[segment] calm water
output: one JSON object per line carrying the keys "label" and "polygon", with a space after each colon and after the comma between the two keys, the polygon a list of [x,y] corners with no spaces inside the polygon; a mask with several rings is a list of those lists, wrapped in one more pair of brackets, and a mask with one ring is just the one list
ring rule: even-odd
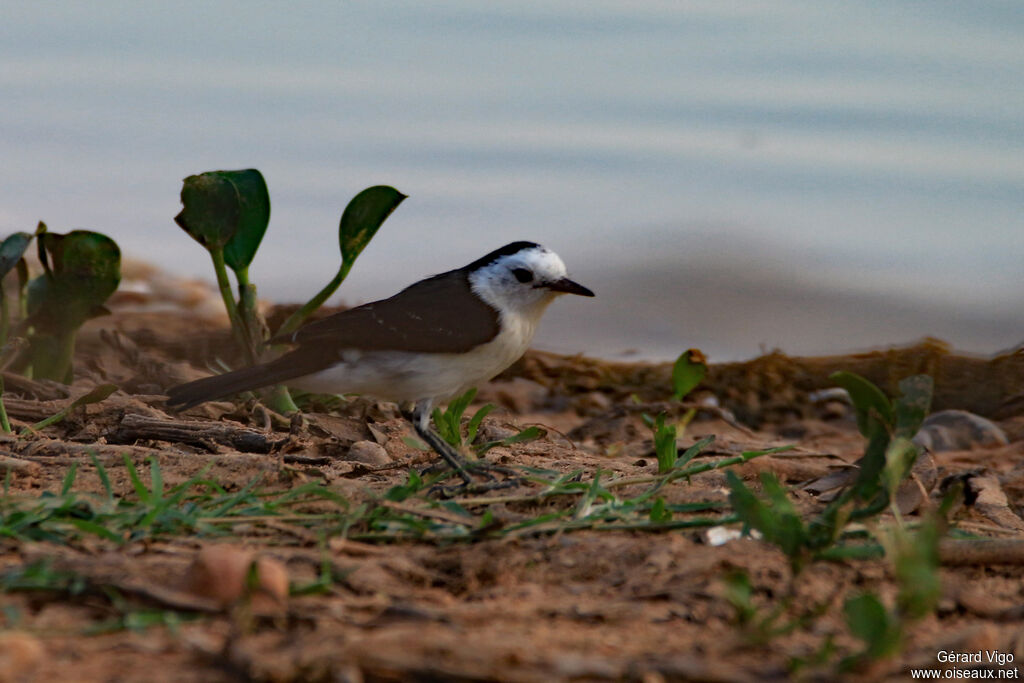
{"label": "calm water", "polygon": [[549,2],[145,3],[17,3],[0,0],[0,231],[29,230],[42,218],[57,232],[83,226],[108,232],[132,255],[160,262],[175,272],[209,277],[208,257],[173,224],[181,177],[204,169],[260,167],[268,181],[274,208],[270,230],[251,272],[266,298],[298,300],[314,293],[337,270],[336,223],[346,200],[368,184],[388,183],[410,195],[362,257],[339,297],[353,303],[391,294],[416,278],[461,265],[515,238],[538,240],[557,250],[598,299],[557,302],[538,343],[553,350],[668,357],[696,345],[716,359],[743,358],[775,346],[794,353],[843,351],[937,335],[971,351],[990,352],[1024,341],[1024,4],[1014,1],[766,2]]}

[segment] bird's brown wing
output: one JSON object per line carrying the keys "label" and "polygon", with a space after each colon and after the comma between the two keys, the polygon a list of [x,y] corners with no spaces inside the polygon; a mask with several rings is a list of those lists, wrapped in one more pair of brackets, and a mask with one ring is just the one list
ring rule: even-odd
{"label": "bird's brown wing", "polygon": [[297,343],[302,350],[317,346],[317,356],[347,349],[374,350],[393,350],[430,353],[465,352],[494,338],[500,329],[498,312],[470,291],[467,272],[457,269],[414,284],[392,297],[344,311],[306,325],[290,336],[272,341]]}

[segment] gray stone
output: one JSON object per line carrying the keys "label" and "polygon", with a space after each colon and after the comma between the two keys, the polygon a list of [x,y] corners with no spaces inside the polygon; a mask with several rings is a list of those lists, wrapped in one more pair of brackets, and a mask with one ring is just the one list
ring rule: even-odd
{"label": "gray stone", "polygon": [[978,447],[994,447],[1008,444],[1008,439],[1000,427],[984,417],[962,410],[943,410],[929,415],[913,440],[916,444],[935,452],[959,450],[967,450]]}

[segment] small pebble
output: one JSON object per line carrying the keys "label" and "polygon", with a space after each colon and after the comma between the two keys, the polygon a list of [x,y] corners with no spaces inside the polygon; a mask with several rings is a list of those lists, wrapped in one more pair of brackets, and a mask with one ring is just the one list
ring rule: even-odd
{"label": "small pebble", "polygon": [[385,448],[380,444],[373,441],[365,440],[354,442],[348,453],[346,459],[373,466],[381,466],[391,463],[392,459]]}
{"label": "small pebble", "polygon": [[186,576],[186,589],[193,594],[211,600],[222,608],[228,608],[245,595],[250,568],[255,564],[257,575],[257,585],[252,596],[254,610],[262,612],[279,610],[287,599],[289,591],[287,571],[281,563],[271,558],[257,557],[253,551],[228,545],[208,545],[199,551]]}

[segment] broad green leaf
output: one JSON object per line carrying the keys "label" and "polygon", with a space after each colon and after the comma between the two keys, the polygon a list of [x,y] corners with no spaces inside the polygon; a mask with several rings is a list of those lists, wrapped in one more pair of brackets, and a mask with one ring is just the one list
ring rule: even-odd
{"label": "broad green leaf", "polygon": [[237,231],[242,209],[238,188],[227,178],[215,171],[190,176],[184,179],[181,194],[182,211],[174,218],[175,222],[191,236],[208,250],[212,250],[224,247]]}
{"label": "broad green leaf", "polygon": [[708,370],[706,358],[699,349],[690,349],[678,357],[674,364],[672,373],[673,395],[674,400],[681,400],[693,390],[704,378]]}
{"label": "broad green leaf", "polygon": [[893,414],[891,402],[878,387],[862,376],[849,372],[841,371],[831,374],[829,378],[848,392],[854,407],[859,430],[865,437],[870,438],[882,432],[886,432],[893,421]]}
{"label": "broad green leaf", "polygon": [[930,376],[922,374],[908,377],[900,381],[899,386],[902,394],[893,404],[894,410],[895,434],[911,439],[917,432],[930,410],[934,384]]}
{"label": "broad green leaf", "polygon": [[86,321],[101,312],[103,304],[116,290],[120,280],[120,250],[115,242],[104,234],[83,230],[76,230],[66,234],[46,233],[39,235],[40,252],[48,257],[47,272],[31,281],[28,288],[28,311],[35,325],[49,332],[61,334],[73,331]]}
{"label": "broad green leaf", "polygon": [[339,241],[343,262],[351,264],[370,241],[382,224],[407,196],[390,186],[373,186],[358,193],[347,205],[340,219],[339,232]]}
{"label": "broad green leaf", "polygon": [[239,202],[239,212],[237,228],[234,234],[224,246],[224,256],[226,264],[236,272],[248,268],[254,257],[269,224],[271,207],[267,185],[261,173],[255,169],[234,171],[221,171],[217,172],[222,178],[226,178],[235,186]]}
{"label": "broad green leaf", "polygon": [[34,235],[23,232],[16,232],[5,239],[0,245],[0,279],[15,267],[27,249]]}

